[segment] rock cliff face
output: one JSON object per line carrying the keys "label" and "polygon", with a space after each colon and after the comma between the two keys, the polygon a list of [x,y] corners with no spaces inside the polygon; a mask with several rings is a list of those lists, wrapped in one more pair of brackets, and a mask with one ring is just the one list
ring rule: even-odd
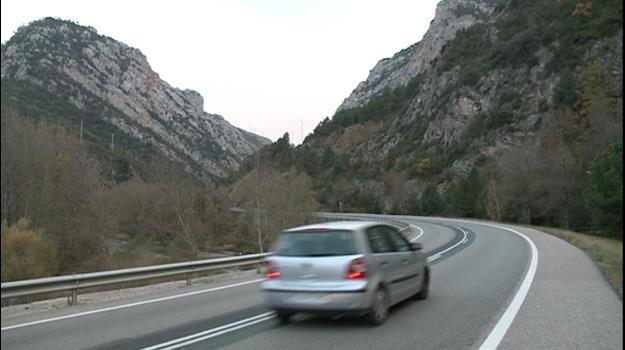
{"label": "rock cliff face", "polygon": [[[46,18],[19,29],[16,33],[2,48],[2,63],[1,72],[3,97],[24,105],[54,102],[53,111],[75,114],[68,118],[80,119],[87,129],[98,127],[100,132],[121,133],[145,146],[154,148],[171,159],[182,163],[187,170],[201,177],[223,177],[230,171],[237,168],[242,159],[270,141],[264,138],[234,127],[221,116],[204,112],[204,98],[196,91],[176,89],[160,78],[151,68],[145,56],[138,50],[108,37],[98,34],[94,28],[81,26],[68,21]],[[33,95],[37,96],[37,101],[32,101]]]}
{"label": "rock cliff face", "polygon": [[[622,3],[599,0],[584,2],[564,0],[554,2],[502,0],[441,0],[437,7],[436,15],[422,40],[378,63],[338,108],[334,116],[321,122],[301,147],[302,159],[314,152],[321,158],[331,159],[334,154],[339,165],[313,171],[313,177],[334,179],[319,185],[329,199],[337,187],[345,193],[368,193],[372,187],[380,203],[387,201],[394,177],[420,193],[427,184],[435,184],[441,193],[476,168],[493,174],[503,159],[517,149],[529,145],[543,145],[557,138],[578,153],[577,145],[595,125],[613,125],[613,130],[620,129],[622,124],[623,39],[622,22]],[[366,198],[355,195],[352,206],[357,207]],[[619,137],[600,136],[612,142]],[[335,205],[329,200],[327,206]]]}
{"label": "rock cliff face", "polygon": [[452,1],[444,0],[437,5],[436,14],[422,40],[397,53],[393,57],[380,60],[370,72],[368,78],[359,84],[349,97],[347,97],[338,109],[346,109],[360,106],[368,102],[370,98],[387,88],[392,89],[405,85],[418,74],[425,71],[432,66],[432,62],[439,56],[444,45],[453,38],[459,30],[469,28],[477,22],[481,22],[493,12],[493,8],[487,1],[463,0]]}
{"label": "rock cliff face", "polygon": [[[575,13],[575,2],[569,1],[548,5],[532,1],[522,4],[504,1],[476,0],[442,0],[437,7],[436,15],[423,39],[389,58],[381,60],[338,108],[332,122],[334,131],[331,140],[341,143],[341,138],[354,138],[346,131],[353,127],[353,121],[362,124],[367,121],[382,122],[386,126],[364,140],[353,142],[348,150],[343,150],[354,163],[405,162],[409,160],[433,160],[444,154],[450,155],[441,166],[446,174],[453,177],[466,175],[477,159],[494,156],[497,151],[509,148],[537,135],[543,122],[563,110],[577,107],[561,102],[567,99],[582,99],[582,76],[591,62],[597,62],[606,72],[605,90],[616,105],[622,102],[622,26],[608,30],[604,24],[596,24],[597,32],[592,39],[578,37],[592,26]],[[540,10],[561,11],[564,18],[543,19],[544,23],[531,23],[531,17],[541,17]],[[595,4],[592,20],[599,21],[610,10]],[[531,28],[540,25],[553,27],[553,33]],[[327,143],[313,133],[313,143]],[[565,86],[566,79],[575,81],[572,88]],[[562,30],[562,37],[558,37],[557,30]],[[518,29],[508,28],[518,24]],[[570,45],[564,52],[563,45]],[[352,121],[346,122],[348,114]]]}

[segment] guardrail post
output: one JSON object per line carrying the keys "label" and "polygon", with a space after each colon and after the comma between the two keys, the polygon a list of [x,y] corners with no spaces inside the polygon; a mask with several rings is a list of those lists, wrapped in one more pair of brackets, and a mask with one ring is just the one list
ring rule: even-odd
{"label": "guardrail post", "polygon": [[257,264],[257,269],[256,269],[257,274],[261,274],[262,272],[262,258],[259,257],[259,260]]}
{"label": "guardrail post", "polygon": [[75,287],[71,290],[71,294],[69,298],[69,305],[73,306],[77,304],[78,300],[77,301],[78,296],[78,292],[79,280],[75,281]]}
{"label": "guardrail post", "polygon": [[187,279],[186,284],[187,286],[191,286],[192,284],[192,277],[193,267],[191,267],[191,272],[188,272],[187,275]]}

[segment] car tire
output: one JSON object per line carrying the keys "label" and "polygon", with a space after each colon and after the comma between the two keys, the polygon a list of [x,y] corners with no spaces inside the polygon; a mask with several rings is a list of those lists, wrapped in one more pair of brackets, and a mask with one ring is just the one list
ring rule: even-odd
{"label": "car tire", "polygon": [[416,293],[414,298],[417,300],[424,300],[428,298],[430,281],[430,273],[429,268],[426,267],[425,270],[424,280],[422,284],[421,290],[417,293]]}
{"label": "car tire", "polygon": [[291,320],[290,319],[294,314],[293,312],[281,311],[276,310],[276,315],[279,320],[283,323],[287,323]]}
{"label": "car tire", "polygon": [[373,299],[373,304],[369,312],[366,317],[369,324],[373,326],[378,326],[384,323],[388,316],[388,297],[386,292],[383,288],[379,288],[375,293]]}

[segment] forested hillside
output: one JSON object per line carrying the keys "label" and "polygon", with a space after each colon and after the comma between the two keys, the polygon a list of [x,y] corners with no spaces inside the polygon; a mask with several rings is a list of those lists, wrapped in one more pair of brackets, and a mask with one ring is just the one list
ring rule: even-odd
{"label": "forested hillside", "polygon": [[174,88],[160,78],[139,50],[98,33],[94,28],[55,18],[45,18],[20,27],[8,41],[2,44],[1,153],[2,281],[148,264],[168,261],[200,258],[214,251],[249,246],[254,242],[229,234],[245,223],[230,211],[230,199],[218,191],[215,184],[228,172],[237,168],[243,157],[270,141],[235,127],[218,115],[204,112],[203,97],[194,91]]}
{"label": "forested hillside", "polygon": [[[378,63],[331,118],[324,119],[302,145],[292,147],[287,135],[264,150],[261,164],[285,171],[296,169],[312,178],[317,198],[325,210],[371,212],[487,218],[504,221],[558,226],[622,238],[622,76],[622,2],[611,0],[575,1],[492,1],[440,1],[436,16],[423,40]],[[255,168],[251,160],[242,171]]]}
{"label": "forested hillside", "polygon": [[[265,251],[281,229],[308,222],[316,210],[480,218],[506,222],[562,227],[622,239],[623,183],[623,23],[622,1],[456,0],[442,0],[424,38],[389,58],[382,59],[330,117],[324,119],[300,146],[292,146],[288,134],[253,154],[255,148],[266,142],[202,111],[202,97],[191,91],[174,89],[156,78],[142,54],[115,41],[113,54],[99,45],[113,40],[99,35],[93,29],[49,18],[36,25],[47,28],[44,43],[57,64],[37,50],[38,37],[28,28],[2,48],[2,136],[1,153],[2,281],[205,257],[214,252]],[[79,40],[75,35],[94,39],[101,44]],[[63,56],[77,50],[79,59]],[[128,72],[117,77],[115,70]]]}

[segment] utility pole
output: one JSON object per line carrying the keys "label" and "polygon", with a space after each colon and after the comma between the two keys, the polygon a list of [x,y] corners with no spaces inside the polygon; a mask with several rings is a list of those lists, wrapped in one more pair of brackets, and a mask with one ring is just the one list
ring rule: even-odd
{"label": "utility pole", "polygon": [[83,126],[84,120],[81,120],[80,127],[80,142],[82,145],[83,141]]}
{"label": "utility pole", "polygon": [[[259,152],[258,150],[254,152],[255,168],[255,216],[255,220],[257,232],[257,235],[259,250],[260,255],[264,252],[263,248],[261,224],[261,207],[259,175],[260,167]],[[260,262],[257,266],[257,273],[261,273],[261,267]],[[254,127],[252,131],[256,134],[259,134]]]}
{"label": "utility pole", "polygon": [[[263,255],[262,233],[261,229],[260,204],[259,181],[259,158],[258,151],[254,153],[255,157],[255,161],[256,165],[255,168],[255,195],[256,199],[255,218],[257,229],[258,241],[259,249],[259,253]],[[257,266],[257,273],[261,274],[261,266],[259,263]]]}
{"label": "utility pole", "polygon": [[112,133],[111,136],[111,151],[115,150],[114,149],[114,133]]}

